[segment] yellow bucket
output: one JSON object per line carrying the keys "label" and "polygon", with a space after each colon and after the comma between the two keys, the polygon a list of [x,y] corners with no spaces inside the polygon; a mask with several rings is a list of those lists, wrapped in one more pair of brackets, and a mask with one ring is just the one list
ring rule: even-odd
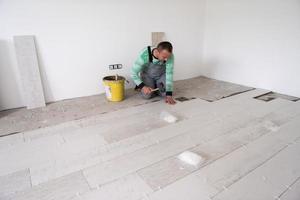
{"label": "yellow bucket", "polygon": [[121,76],[107,76],[103,78],[103,82],[105,89],[106,96],[109,101],[115,102],[119,102],[123,100],[125,95],[125,91],[124,87],[125,83],[125,78]]}

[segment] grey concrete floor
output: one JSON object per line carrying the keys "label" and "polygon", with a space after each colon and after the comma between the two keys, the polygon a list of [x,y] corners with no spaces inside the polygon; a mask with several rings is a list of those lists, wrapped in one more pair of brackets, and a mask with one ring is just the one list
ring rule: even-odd
{"label": "grey concrete floor", "polygon": [[[15,109],[0,112],[0,136],[8,135],[30,130],[41,128],[73,120],[80,119],[90,116],[114,111],[134,106],[155,102],[162,99],[158,97],[150,100],[145,100],[140,97],[139,93],[130,88],[126,92],[126,98],[124,101],[117,103],[108,102],[106,99],[104,94],[78,98],[60,101],[48,104],[46,107],[29,110],[25,108]],[[201,76],[199,77],[174,82],[174,97],[177,98],[184,97],[188,99],[197,98],[212,102],[232,95],[247,91],[254,89],[253,88],[212,79]]]}

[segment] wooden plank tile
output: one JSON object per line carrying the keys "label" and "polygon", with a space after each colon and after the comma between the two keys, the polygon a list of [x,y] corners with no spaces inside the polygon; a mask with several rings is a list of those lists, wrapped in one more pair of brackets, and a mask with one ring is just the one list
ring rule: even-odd
{"label": "wooden plank tile", "polygon": [[214,199],[219,200],[223,200],[228,199],[232,200],[239,199],[247,200],[258,199],[256,200],[278,199],[282,191],[286,190],[286,186],[290,184],[296,180],[300,175],[300,140],[294,144],[289,146],[285,149],[280,152],[263,165],[259,167],[239,181],[232,185],[226,190],[214,197]]}
{"label": "wooden plank tile", "polygon": [[111,182],[99,187],[96,189],[79,196],[74,199],[75,200],[92,200],[96,199],[113,200],[138,200],[142,198],[152,192],[151,188],[138,176],[135,174],[131,174],[122,178]]}
{"label": "wooden plank tile", "polygon": [[105,125],[101,127],[107,127],[107,129],[101,131],[101,136],[103,136],[105,140],[109,143],[117,142],[130,137],[155,129],[163,127],[168,125],[168,123],[163,121],[158,117],[153,116],[147,112],[143,113],[140,113],[122,118],[122,120],[115,119],[110,122],[110,126]]}
{"label": "wooden plank tile", "polygon": [[4,149],[6,149],[10,147],[11,146],[20,144],[24,143],[24,138],[22,133],[18,133],[18,134],[9,135],[9,136],[0,137],[0,151]]}
{"label": "wooden plank tile", "polygon": [[98,146],[99,147],[108,144],[107,142],[101,134],[102,130],[102,125],[97,125],[95,126],[90,126],[79,128],[76,129],[71,131],[62,132],[58,135],[61,135],[65,142],[65,144],[70,146],[70,147],[74,146],[74,148],[79,145],[83,147],[84,146],[91,148]]}
{"label": "wooden plank tile", "polygon": [[176,156],[166,159],[142,169],[137,172],[150,187],[155,191],[163,189],[167,185],[172,183],[183,177],[184,177],[200,168],[198,167],[200,166],[195,166],[187,164],[178,159]]}
{"label": "wooden plank tile", "polygon": [[0,168],[0,176],[4,175],[25,169],[30,168],[30,166],[33,166],[52,160],[57,148],[61,145],[61,138],[55,136],[51,137],[41,140],[37,140],[29,142],[25,142],[18,145],[9,146],[8,148],[2,149],[0,151],[0,159],[1,163]]}
{"label": "wooden plank tile", "polygon": [[32,180],[32,184],[35,185],[45,182],[51,179],[57,178],[65,175],[82,169],[98,162],[99,162],[99,157],[97,152],[97,148],[105,145],[106,141],[98,134],[96,130],[91,129],[91,127],[87,127],[78,130],[73,133],[71,138],[67,138],[66,142],[56,148],[52,158],[48,160],[48,162],[41,163],[34,165],[30,166]]}
{"label": "wooden plank tile", "polygon": [[29,131],[23,132],[25,141],[30,141],[43,138],[44,137],[50,137],[54,135],[65,134],[72,132],[80,128],[76,121],[69,121],[71,122],[67,122],[52,126],[41,128]]}
{"label": "wooden plank tile", "polygon": [[11,196],[17,192],[19,192],[30,188],[31,187],[31,183],[30,178],[29,169],[24,170],[20,171],[14,173],[3,176],[0,177],[0,199],[3,200],[10,199]]}
{"label": "wooden plank tile", "polygon": [[187,176],[183,179],[179,180],[163,189],[151,194],[143,199],[144,200],[181,200],[185,199],[190,200],[211,200],[210,195],[217,193],[217,190],[207,184],[198,178],[194,175],[191,175]]}
{"label": "wooden plank tile", "polygon": [[47,183],[36,186],[30,189],[16,194],[12,199],[17,200],[68,200],[74,198],[78,195],[82,194],[88,191],[89,191],[89,189],[88,185],[81,172],[77,172],[61,178],[47,182]]}

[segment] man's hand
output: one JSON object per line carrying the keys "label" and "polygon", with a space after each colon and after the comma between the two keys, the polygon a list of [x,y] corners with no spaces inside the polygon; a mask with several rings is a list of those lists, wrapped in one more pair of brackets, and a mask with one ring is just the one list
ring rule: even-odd
{"label": "man's hand", "polygon": [[165,101],[166,103],[172,105],[176,104],[176,102],[173,98],[172,96],[166,96]]}
{"label": "man's hand", "polygon": [[151,93],[153,90],[151,87],[145,86],[142,88],[142,92],[147,95]]}

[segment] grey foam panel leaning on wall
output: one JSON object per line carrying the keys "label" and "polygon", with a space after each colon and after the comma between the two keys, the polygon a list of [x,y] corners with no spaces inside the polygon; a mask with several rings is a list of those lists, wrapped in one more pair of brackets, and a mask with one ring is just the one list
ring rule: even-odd
{"label": "grey foam panel leaning on wall", "polygon": [[14,36],[14,42],[16,54],[18,65],[18,69],[21,81],[22,86],[22,90],[23,100],[27,108],[30,109],[40,107],[45,107],[45,100],[43,88],[40,73],[37,54],[35,43],[34,36],[27,35],[29,36]]}

